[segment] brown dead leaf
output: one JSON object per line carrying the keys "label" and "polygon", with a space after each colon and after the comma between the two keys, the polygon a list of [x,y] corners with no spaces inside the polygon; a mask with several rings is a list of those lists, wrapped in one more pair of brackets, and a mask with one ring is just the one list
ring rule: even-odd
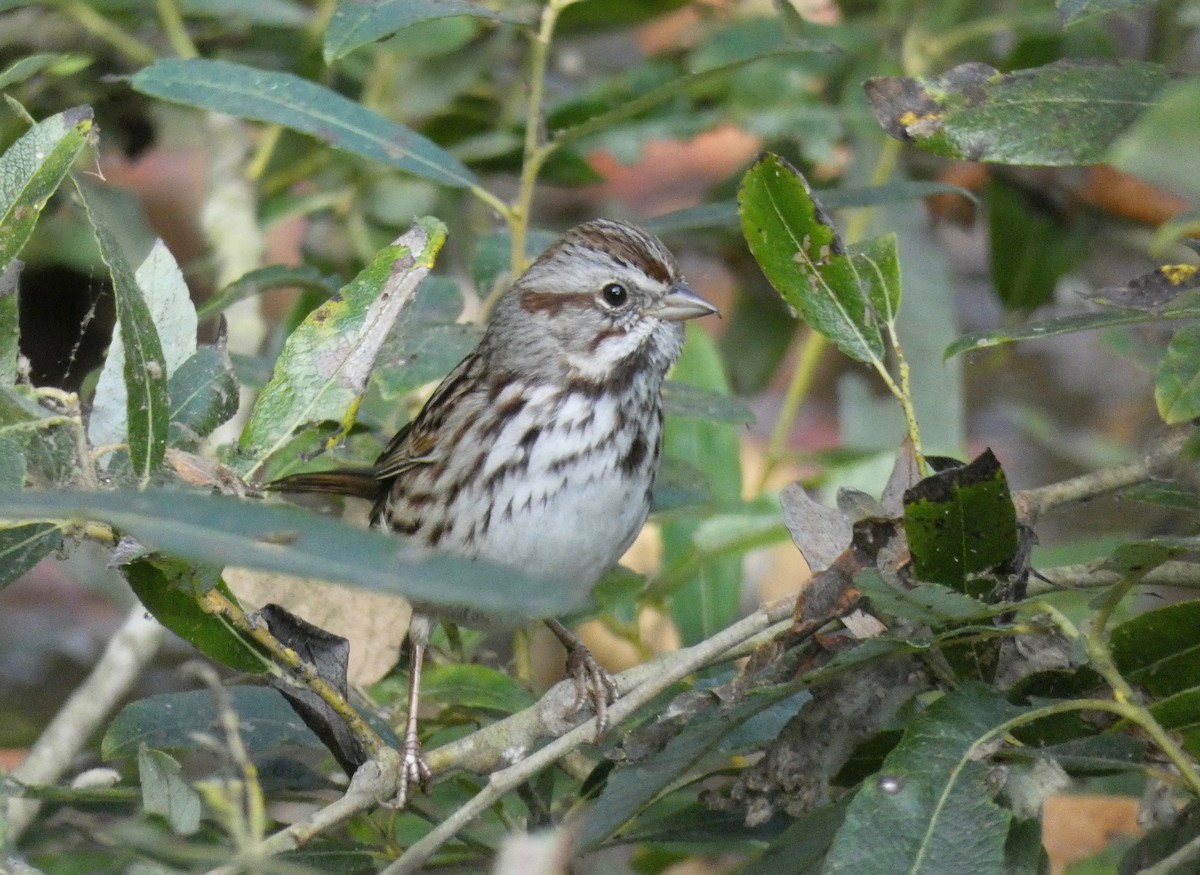
{"label": "brown dead leaf", "polygon": [[248,610],[270,603],[280,604],[310,623],[350,641],[348,680],[353,685],[369,685],[381,679],[397,661],[400,647],[407,633],[412,607],[401,597],[325,581],[262,572],[250,569],[229,567],[224,572],[225,581]]}

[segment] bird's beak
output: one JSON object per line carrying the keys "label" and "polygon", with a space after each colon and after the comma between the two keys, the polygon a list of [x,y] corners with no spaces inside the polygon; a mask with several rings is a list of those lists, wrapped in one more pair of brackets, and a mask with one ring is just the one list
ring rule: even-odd
{"label": "bird's beak", "polygon": [[654,306],[651,312],[658,318],[671,321],[682,321],[694,318],[718,313],[718,308],[713,305],[684,284],[678,283]]}

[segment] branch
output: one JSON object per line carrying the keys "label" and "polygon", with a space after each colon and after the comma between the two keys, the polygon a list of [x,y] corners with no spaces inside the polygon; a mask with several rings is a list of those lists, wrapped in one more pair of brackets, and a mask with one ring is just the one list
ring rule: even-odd
{"label": "branch", "polygon": [[337,689],[319,674],[315,666],[305,660],[292,648],[285,645],[272,634],[266,623],[246,615],[239,605],[229,599],[218,588],[212,588],[197,599],[200,608],[211,615],[224,619],[238,632],[266,651],[270,658],[268,665],[271,670],[294,686],[311,690],[340,718],[345,722],[349,730],[370,756],[375,757],[387,746],[384,741]]}
{"label": "branch", "polygon": [[[569,679],[554,686],[535,705],[457,741],[427,753],[426,760],[436,774],[455,769],[485,773],[512,762],[513,751],[524,752],[541,738],[558,735],[557,739],[516,764],[494,773],[483,791],[408,851],[387,870],[389,875],[409,870],[430,856],[498,797],[595,737],[591,719],[573,727],[562,718],[571,711],[577,692]],[[764,607],[710,639],[686,649],[669,653],[621,673],[615,678],[622,697],[608,709],[614,726],[667,688],[706,665],[743,656],[790,627],[794,597],[787,597]],[[356,771],[348,790],[340,799],[268,838],[257,849],[258,859],[289,851],[394,795],[399,754],[386,747]],[[239,864],[233,863],[210,870],[206,875],[235,875]]]}
{"label": "branch", "polygon": [[1161,476],[1163,469],[1177,459],[1181,450],[1194,431],[1190,426],[1171,430],[1139,460],[1115,467],[1094,472],[1042,487],[1017,492],[1014,497],[1019,519],[1027,525],[1032,525],[1044,513],[1067,504],[1087,500],[1120,489],[1146,482]]}
{"label": "branch", "polygon": [[[386,748],[356,771],[346,793],[333,802],[263,841],[253,852],[253,859],[259,863],[266,858],[298,848],[322,833],[379,804],[380,800],[395,794],[395,777],[399,771],[399,753]],[[237,860],[210,870],[206,875],[236,875],[244,871],[243,860]]]}
{"label": "branch", "polygon": [[[616,724],[629,717],[638,709],[680,680],[712,662],[720,661],[730,652],[775,624],[779,627],[770,631],[779,634],[791,627],[792,597],[762,608],[707,640],[690,648],[670,653],[622,674],[618,681],[619,688],[624,689],[633,673],[646,678],[609,709],[610,719]],[[523,760],[491,775],[485,788],[428,834],[408,848],[394,863],[383,870],[379,875],[404,875],[418,871],[448,841],[501,797],[582,744],[593,740],[594,734],[591,721],[586,721]],[[541,713],[543,704],[557,694],[575,695],[566,681],[551,690],[532,710]],[[528,711],[514,716],[526,717]]]}
{"label": "branch", "polygon": [[1135,875],[1167,875],[1185,871],[1184,865],[1200,859],[1200,838],[1194,838],[1157,863],[1139,870]]}
{"label": "branch", "polygon": [[[1042,580],[1030,579],[1028,592],[1031,596],[1038,595],[1064,588],[1085,589],[1110,587],[1125,578],[1125,574],[1104,568],[1106,559],[1093,562],[1050,568],[1038,572]],[[1140,585],[1200,588],[1200,564],[1184,561],[1170,561],[1152,570],[1138,580]]]}
{"label": "branch", "polygon": [[[58,780],[95,730],[127,692],[158,649],[166,632],[158,622],[148,617],[139,603],[131,611],[108,645],[86,680],[76,689],[42,734],[24,761],[14,769],[11,776],[24,784],[49,784]],[[8,804],[7,823],[7,841],[14,842],[34,820],[40,807],[40,801],[28,799],[11,799]]]}

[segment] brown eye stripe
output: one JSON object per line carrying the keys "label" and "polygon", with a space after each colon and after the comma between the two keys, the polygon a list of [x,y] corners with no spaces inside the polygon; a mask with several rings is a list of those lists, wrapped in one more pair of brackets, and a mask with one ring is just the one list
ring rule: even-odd
{"label": "brown eye stripe", "polygon": [[586,294],[570,294],[528,291],[522,291],[520,295],[521,306],[526,312],[533,313],[542,312],[552,315],[559,313],[564,307],[573,306],[590,306],[593,300],[593,296]]}

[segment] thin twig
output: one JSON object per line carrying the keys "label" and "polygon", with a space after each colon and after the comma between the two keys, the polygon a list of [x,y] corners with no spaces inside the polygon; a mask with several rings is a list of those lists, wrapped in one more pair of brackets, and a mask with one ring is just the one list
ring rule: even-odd
{"label": "thin twig", "polygon": [[[512,787],[571,752],[594,737],[594,727],[590,720],[567,731],[560,718],[566,706],[574,701],[574,683],[565,680],[551,689],[535,705],[450,744],[426,753],[426,760],[437,774],[454,769],[485,772],[504,763],[514,750],[526,750],[539,739],[559,733],[560,737],[528,758],[492,776],[488,788]],[[691,648],[665,654],[648,663],[631,668],[615,677],[619,691],[628,692],[608,710],[614,725],[668,687],[703,666],[739,657],[788,628],[794,597],[787,597],[764,607],[710,639]],[[356,772],[346,795],[266,839],[257,849],[259,859],[293,850],[356,815],[370,809],[394,794],[398,754],[386,747]],[[454,814],[454,829],[440,840],[427,836],[407,853],[433,853],[479,813],[475,808],[472,815]],[[238,870],[235,863],[213,869],[206,875],[234,875]],[[479,803],[478,795],[468,806]]]}
{"label": "thin twig", "polygon": [[386,747],[382,739],[335,688],[293,649],[283,644],[270,632],[265,622],[249,618],[241,608],[214,587],[198,599],[198,604],[205,612],[223,619],[242,635],[251,640],[270,655],[269,666],[295,685],[311,690],[341,718],[366,752],[373,757]]}
{"label": "thin twig", "polygon": [[1157,863],[1139,870],[1135,875],[1177,875],[1182,872],[1189,871],[1182,868],[1187,864],[1200,859],[1200,837],[1191,840]]}
{"label": "thin twig", "polygon": [[1177,459],[1180,451],[1195,429],[1182,427],[1170,431],[1139,460],[1122,465],[1090,473],[1054,484],[1018,492],[1013,496],[1019,516],[1024,523],[1031,525],[1044,513],[1070,503],[1091,499],[1110,492],[1152,480],[1157,476],[1162,468]]}
{"label": "thin twig", "polygon": [[[563,735],[525,759],[490,776],[487,786],[474,797],[412,846],[380,875],[403,875],[417,871],[447,842],[469,823],[489,808],[499,798],[593,737],[593,725],[589,720]],[[614,725],[625,719],[669,687],[757,635],[789,612],[793,600],[789,598],[760,610],[709,639],[690,648],[669,654],[639,668],[646,669],[646,680],[614,704],[608,711]],[[778,623],[780,633],[790,627],[791,619]]]}
{"label": "thin twig", "polygon": [[[373,808],[395,791],[395,776],[399,768],[399,758],[393,751],[385,750],[378,759],[367,762],[356,772],[346,793],[330,804],[319,809],[308,817],[267,838],[255,850],[255,859],[260,861],[274,855],[292,850],[305,844],[320,834],[337,826],[358,814]],[[206,875],[236,875],[243,869],[239,863],[234,862],[210,870]]]}
{"label": "thin twig", "polygon": [[[158,649],[165,635],[163,627],[147,616],[144,608],[139,604],[132,609],[85,681],[77,688],[42,734],[24,761],[12,771],[12,777],[24,784],[48,784],[58,780],[96,729],[128,691]],[[28,799],[11,799],[8,804],[7,835],[8,842],[15,842],[34,820],[41,803]]]}
{"label": "thin twig", "polygon": [[[1093,562],[1039,569],[1038,573],[1042,580],[1030,580],[1028,594],[1037,595],[1065,588],[1088,589],[1109,587],[1120,581],[1123,575],[1104,567],[1106,559]],[[1141,586],[1170,586],[1200,588],[1200,564],[1186,561],[1167,562],[1152,570],[1139,580]]]}
{"label": "thin twig", "polygon": [[511,262],[514,273],[520,273],[526,265],[526,241],[535,187],[540,170],[555,148],[555,144],[542,144],[543,106],[546,73],[554,30],[560,12],[579,0],[550,0],[543,9],[538,31],[535,35],[531,52],[531,68],[529,80],[529,97],[526,109],[526,127],[524,136],[522,169],[516,202],[503,214],[508,222],[512,240]]}

